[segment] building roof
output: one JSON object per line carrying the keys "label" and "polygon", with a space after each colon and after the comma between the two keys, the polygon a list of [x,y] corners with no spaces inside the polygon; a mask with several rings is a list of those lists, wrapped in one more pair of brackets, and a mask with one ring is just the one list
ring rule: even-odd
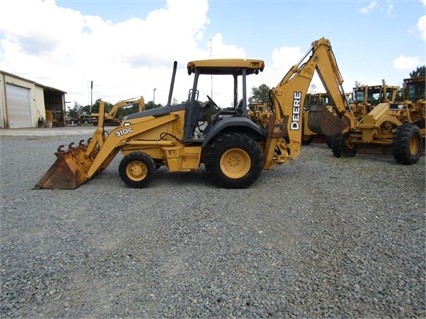
{"label": "building roof", "polygon": [[15,78],[18,79],[32,83],[46,90],[52,91],[56,91],[61,93],[65,93],[66,94],[68,92],[59,89],[48,86],[42,84],[26,78],[1,70],[0,69],[0,73],[2,73],[4,74]]}

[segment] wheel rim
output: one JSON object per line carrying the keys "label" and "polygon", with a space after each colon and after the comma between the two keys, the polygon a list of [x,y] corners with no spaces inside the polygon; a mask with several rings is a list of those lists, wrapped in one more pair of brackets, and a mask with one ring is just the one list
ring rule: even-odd
{"label": "wheel rim", "polygon": [[418,153],[420,145],[420,141],[419,140],[416,136],[412,136],[409,143],[409,150],[412,155],[416,155]]}
{"label": "wheel rim", "polygon": [[221,172],[222,170],[223,174],[229,178],[235,179],[243,177],[249,172],[251,165],[251,160],[249,154],[245,151],[239,148],[233,148],[226,151],[222,156],[220,162]]}
{"label": "wheel rim", "polygon": [[148,171],[148,170],[146,166],[143,162],[139,161],[134,161],[130,163],[129,164],[126,169],[126,173],[129,179],[133,180],[134,181],[140,181],[147,177]]}

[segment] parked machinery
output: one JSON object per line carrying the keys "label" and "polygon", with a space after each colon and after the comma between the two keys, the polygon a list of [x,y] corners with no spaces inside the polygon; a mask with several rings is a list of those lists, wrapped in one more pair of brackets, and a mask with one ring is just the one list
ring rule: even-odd
{"label": "parked machinery", "polygon": [[[122,100],[113,105],[109,111],[104,114],[104,125],[117,126],[121,124],[121,120],[117,116],[117,112],[122,108],[127,107],[131,107],[135,105],[137,106],[137,111],[140,112],[144,110],[145,108],[144,97],[138,98],[131,98],[124,100]],[[91,120],[94,126],[98,126],[99,113],[91,113]],[[105,111],[105,102],[100,100],[100,103],[104,103],[103,108]]]}
{"label": "parked machinery", "polygon": [[404,79],[404,97],[403,101],[386,102],[377,104],[369,113],[357,117],[356,125],[352,126],[346,133],[332,137],[331,146],[333,154],[337,157],[345,156],[350,157],[356,156],[358,145],[369,144],[373,144],[391,147],[394,158],[398,163],[408,165],[417,163],[424,147],[425,129],[425,78],[423,77]]}
{"label": "parked machinery", "polygon": [[368,114],[372,109],[380,103],[384,103],[387,102],[392,103],[396,101],[398,94],[399,86],[390,86],[385,83],[385,80],[382,80],[382,85],[366,85],[358,86],[353,88],[353,103],[351,106],[356,118],[360,118],[364,115]]}
{"label": "parked machinery", "polygon": [[[241,188],[248,187],[255,182],[263,169],[269,169],[276,165],[293,161],[299,156],[302,144],[303,102],[313,76],[317,72],[333,102],[334,115],[325,108],[317,108],[309,112],[309,128],[314,132],[329,135],[335,135],[352,126],[353,121],[342,86],[343,80],[334,57],[330,42],[325,37],[313,42],[311,47],[301,61],[290,69],[277,86],[270,91],[272,106],[266,121],[254,122],[248,115],[247,76],[263,72],[265,61],[253,59],[215,59],[191,61],[187,64],[187,73],[194,76],[193,86],[188,93],[188,100],[183,104],[171,105],[177,62],[174,66],[168,101],[166,106],[132,114],[124,118],[121,125],[111,131],[108,135],[104,134],[103,121],[104,109],[99,111],[99,122],[94,134],[87,144],[81,141],[78,146],[71,145],[67,151],[60,147],[56,153],[57,159],[36,185],[35,188],[73,189],[86,182],[105,169],[120,151],[123,157],[119,165],[119,174],[124,183],[131,187],[147,187],[153,178],[156,168],[164,166],[171,172],[188,172],[196,170],[203,164],[208,177],[221,188]],[[211,76],[229,76],[233,79],[232,94],[232,108],[219,108],[211,97],[207,96],[208,101],[203,104],[200,100],[201,88],[199,84],[203,78],[210,82]]]}

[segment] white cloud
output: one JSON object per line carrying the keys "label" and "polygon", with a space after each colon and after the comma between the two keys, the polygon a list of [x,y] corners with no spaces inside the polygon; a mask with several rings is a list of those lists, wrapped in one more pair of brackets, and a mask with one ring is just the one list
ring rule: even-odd
{"label": "white cloud", "polygon": [[[226,37],[219,29],[210,39],[206,39],[204,32],[210,22],[208,16],[208,0],[168,0],[164,6],[152,11],[143,18],[135,17],[115,23],[98,16],[86,16],[75,10],[58,7],[54,0],[2,0],[0,14],[1,49],[0,69],[68,92],[65,99],[72,104],[76,101],[83,105],[90,104],[90,81],[94,81],[93,92],[93,99],[101,98],[111,103],[143,95],[146,101],[152,101],[155,87],[155,102],[165,104],[168,97],[173,61],[178,60],[178,66],[173,97],[179,102],[186,99],[193,77],[187,76],[186,67],[187,61],[209,58],[246,58],[246,52],[243,48],[226,43]],[[292,65],[298,62],[305,52],[299,47],[281,47],[274,50],[266,65],[264,72],[248,77],[248,89],[265,84],[271,87],[276,86]],[[216,77],[200,90],[200,99],[206,99],[201,94],[213,95],[218,104],[225,107],[229,106],[230,101],[223,92],[229,93],[232,85],[223,79]],[[320,80],[315,76],[312,82],[320,89]],[[23,6],[28,9],[21,13]],[[14,19],[20,15],[23,19]]]}
{"label": "white cloud", "polygon": [[394,5],[393,0],[385,0],[383,5],[382,2],[378,0],[372,0],[367,6],[360,8],[360,12],[363,14],[367,15],[370,14],[377,9],[384,8],[386,9],[386,14],[388,15],[392,15],[394,9]]}
{"label": "white cloud", "polygon": [[[143,95],[146,101],[152,100],[154,87],[156,90],[156,102],[165,104],[167,100],[173,61],[177,60],[179,69],[176,78],[174,96],[178,101],[185,99],[192,80],[187,74],[185,68],[189,60],[208,58],[210,53],[209,47],[203,43],[209,40],[204,38],[204,30],[209,23],[207,0],[168,0],[165,6],[149,13],[145,19],[136,17],[114,24],[97,16],[84,16],[79,11],[58,7],[54,0],[3,0],[0,12],[0,26],[2,41],[0,69],[68,92],[65,98],[73,104],[75,100],[82,105],[90,104],[90,81],[94,81],[93,99],[101,98],[112,103],[120,100]],[[221,33],[213,37],[213,57],[245,57],[244,49],[224,43]]]}
{"label": "white cloud", "polygon": [[[301,59],[304,53],[300,47],[282,47],[277,49],[273,50],[272,55],[272,67],[274,71],[274,74],[285,75],[289,69]],[[282,79],[277,79],[277,84]]]}
{"label": "white cloud", "polygon": [[[264,83],[272,86],[277,86],[293,65],[297,65],[299,62],[303,62],[300,60],[305,57],[306,51],[302,51],[302,48],[298,47],[281,47],[273,50],[272,55],[272,66],[266,66],[266,71],[264,71],[267,82],[263,82],[258,85]],[[309,86],[315,86],[315,92],[325,92],[325,89],[322,84],[320,79],[316,73],[315,73]],[[303,49],[309,50],[310,46]],[[302,61],[305,62],[307,58]],[[277,78],[276,76],[280,76]]]}
{"label": "white cloud", "polygon": [[390,15],[392,14],[394,7],[393,1],[391,0],[386,0],[387,14]]}
{"label": "white cloud", "polygon": [[221,33],[217,33],[211,40],[210,45],[212,47],[208,49],[210,50],[211,48],[210,54],[211,58],[227,58],[231,57],[236,58],[246,58],[246,54],[244,50],[233,45],[228,45],[223,42],[223,36]]}
{"label": "white cloud", "polygon": [[[417,22],[417,30],[420,38],[424,41],[426,41],[426,15],[420,17]],[[426,3],[426,0],[424,0],[425,1]]]}
{"label": "white cloud", "polygon": [[410,71],[418,66],[420,66],[422,63],[419,57],[408,57],[404,55],[400,55],[400,56],[393,60],[393,65],[396,69],[403,70],[408,70]]}
{"label": "white cloud", "polygon": [[361,13],[366,14],[370,14],[378,5],[377,1],[375,0],[373,0],[373,1],[369,3],[366,7],[363,7],[360,9]]}

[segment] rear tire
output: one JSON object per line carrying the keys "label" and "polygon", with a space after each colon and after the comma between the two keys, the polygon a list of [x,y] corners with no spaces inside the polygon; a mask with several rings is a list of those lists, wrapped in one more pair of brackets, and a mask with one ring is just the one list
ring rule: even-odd
{"label": "rear tire", "polygon": [[205,163],[206,172],[209,178],[220,187],[227,188],[246,188],[253,184],[261,173],[263,166],[263,155],[261,149],[254,139],[242,133],[227,133],[218,137],[211,145],[207,153]]}
{"label": "rear tire", "polygon": [[405,165],[409,165],[417,163],[421,155],[422,149],[422,139],[419,127],[413,124],[409,123],[405,123],[397,127],[395,135],[393,139],[392,147],[393,155],[396,161],[401,164]]}
{"label": "rear tire", "polygon": [[310,145],[313,141],[315,138],[315,136],[313,135],[303,135],[302,138],[302,145]]}
{"label": "rear tire", "polygon": [[145,153],[139,152],[132,152],[124,157],[121,161],[119,167],[119,174],[123,182],[130,187],[135,188],[142,188],[148,186],[152,180],[155,169],[155,164],[151,157]]}

